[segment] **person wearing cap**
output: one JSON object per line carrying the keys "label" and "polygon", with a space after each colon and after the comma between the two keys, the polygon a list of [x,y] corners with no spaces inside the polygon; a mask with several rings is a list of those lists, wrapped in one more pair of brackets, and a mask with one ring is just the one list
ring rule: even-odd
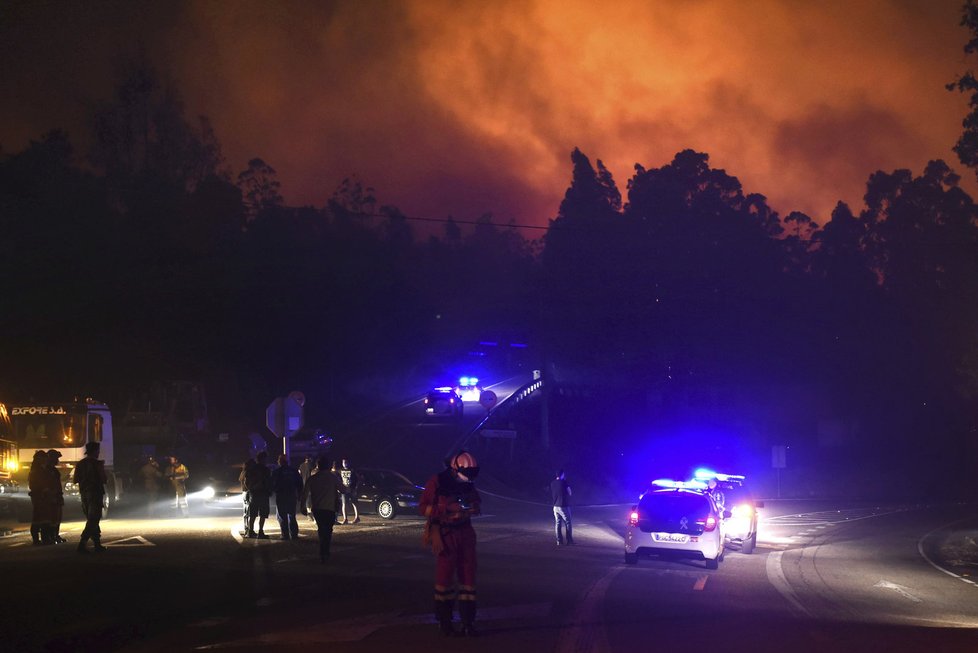
{"label": "person wearing cap", "polygon": [[60,536],[60,528],[63,517],[64,501],[63,485],[61,477],[61,473],[58,466],[62,453],[56,449],[52,449],[47,452],[48,462],[47,470],[50,475],[51,499],[52,504],[51,509],[51,538],[55,544],[64,543],[66,540]]}
{"label": "person wearing cap", "polygon": [[73,476],[73,481],[78,488],[86,523],[77,548],[79,553],[87,553],[86,543],[91,538],[96,552],[101,552],[106,549],[101,544],[100,518],[101,519],[107,479],[103,461],[99,460],[100,446],[99,442],[88,442],[85,447],[85,457],[76,465]]}
{"label": "person wearing cap", "polygon": [[48,472],[49,458],[45,451],[37,450],[33,456],[28,478],[28,485],[32,508],[32,518],[30,530],[33,545],[54,544],[51,534],[52,515],[54,503],[52,499],[51,477]]}

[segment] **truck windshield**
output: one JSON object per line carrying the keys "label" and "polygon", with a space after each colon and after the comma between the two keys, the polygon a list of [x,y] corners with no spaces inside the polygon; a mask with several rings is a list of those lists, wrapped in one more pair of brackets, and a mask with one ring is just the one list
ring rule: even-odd
{"label": "truck windshield", "polygon": [[86,441],[86,413],[74,411],[67,407],[59,406],[23,406],[11,408],[11,418],[13,429],[13,439],[21,449],[44,449],[82,446]]}

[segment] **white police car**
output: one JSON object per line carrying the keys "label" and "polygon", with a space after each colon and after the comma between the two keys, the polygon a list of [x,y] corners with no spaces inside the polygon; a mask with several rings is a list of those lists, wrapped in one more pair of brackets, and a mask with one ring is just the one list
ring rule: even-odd
{"label": "white police car", "polygon": [[716,502],[723,511],[724,519],[724,531],[727,544],[736,546],[743,554],[751,554],[756,547],[758,527],[758,508],[764,508],[764,503],[755,499],[749,489],[745,476],[719,473],[706,469],[698,469],[693,476],[696,480],[707,484],[709,492],[713,494]]}
{"label": "white police car", "polygon": [[626,564],[635,564],[640,555],[655,555],[663,557],[686,557],[704,560],[707,569],[717,569],[724,553],[724,522],[721,510],[707,491],[707,485],[699,481],[687,481],[658,480],[653,482],[653,487],[641,496],[637,505],[632,507],[626,527],[624,542]]}

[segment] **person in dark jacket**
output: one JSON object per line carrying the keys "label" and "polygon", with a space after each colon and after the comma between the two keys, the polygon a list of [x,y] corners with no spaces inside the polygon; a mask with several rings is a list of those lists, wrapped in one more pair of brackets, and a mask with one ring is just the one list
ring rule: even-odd
{"label": "person in dark jacket", "polygon": [[331,469],[331,459],[326,455],[321,455],[318,460],[317,471],[311,476],[303,488],[300,503],[303,514],[307,513],[306,504],[307,499],[311,501],[313,515],[316,521],[319,540],[320,562],[326,564],[330,557],[331,542],[336,516],[336,512],[341,484],[339,478]]}
{"label": "person in dark jacket", "polygon": [[159,499],[160,491],[163,475],[159,464],[153,456],[149,456],[140,469],[140,473],[146,494],[148,517],[154,517]]}
{"label": "person in dark jacket", "polygon": [[274,493],[278,520],[283,540],[298,539],[298,524],[296,520],[297,504],[304,484],[300,473],[289,465],[287,456],[281,453],[278,458],[278,466],[271,474],[271,485]]}
{"label": "person in dark jacket", "polygon": [[29,494],[32,505],[32,518],[30,530],[33,545],[53,544],[54,542],[51,536],[51,526],[54,503],[52,499],[51,476],[48,472],[49,458],[45,451],[38,450],[34,454],[28,477]]}
{"label": "person in dark jacket", "polygon": [[[270,471],[267,466],[267,451],[262,451],[257,454],[254,465],[249,467],[245,475],[245,483],[249,498],[249,507],[247,533],[248,538],[269,539],[264,532],[264,524],[270,513],[270,496],[272,492]],[[260,526],[256,534],[254,527],[257,518]]]}
{"label": "person in dark jacket", "polygon": [[88,553],[86,542],[91,538],[96,552],[101,552],[105,550],[100,541],[101,533],[99,524],[102,514],[104,496],[107,480],[103,461],[99,460],[100,446],[99,442],[90,442],[85,446],[86,451],[85,458],[76,465],[73,476],[73,481],[77,486],[81,500],[83,512],[86,518],[86,524],[81,536],[77,549],[79,553]]}
{"label": "person in dark jacket", "polygon": [[[559,470],[555,478],[550,484],[553,503],[553,513],[555,524],[556,543],[558,546],[565,545],[574,545],[572,530],[572,520],[570,504],[571,489],[569,484],[566,480],[564,470]],[[566,540],[563,535],[562,530],[566,530]]]}
{"label": "person in dark jacket", "polygon": [[50,476],[51,498],[51,520],[50,537],[54,543],[59,544],[67,541],[60,536],[60,527],[63,519],[64,501],[64,488],[61,477],[61,473],[58,466],[62,453],[56,449],[52,449],[47,452],[48,460],[48,465],[47,469]]}

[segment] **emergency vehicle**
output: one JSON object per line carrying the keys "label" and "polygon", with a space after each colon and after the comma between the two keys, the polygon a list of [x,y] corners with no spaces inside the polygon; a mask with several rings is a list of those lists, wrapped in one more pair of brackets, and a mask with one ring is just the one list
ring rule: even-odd
{"label": "emergency vehicle", "polygon": [[91,399],[66,403],[36,403],[20,405],[12,405],[8,408],[11,425],[11,438],[19,450],[18,468],[14,478],[26,487],[31,462],[35,451],[55,449],[61,453],[59,468],[66,496],[77,496],[77,488],[70,482],[74,468],[85,455],[85,447],[88,442],[100,442],[100,459],[104,461],[108,482],[106,487],[105,504],[107,510],[121,499],[124,485],[115,465],[112,416],[107,404]]}
{"label": "emergency vehicle", "polygon": [[652,488],[641,496],[637,505],[631,507],[626,525],[624,543],[626,564],[635,564],[641,555],[657,555],[661,557],[686,557],[703,560],[707,569],[716,570],[723,559],[725,538],[723,512],[712,495],[707,492],[707,484],[699,481],[679,481],[661,479],[652,482]]}

